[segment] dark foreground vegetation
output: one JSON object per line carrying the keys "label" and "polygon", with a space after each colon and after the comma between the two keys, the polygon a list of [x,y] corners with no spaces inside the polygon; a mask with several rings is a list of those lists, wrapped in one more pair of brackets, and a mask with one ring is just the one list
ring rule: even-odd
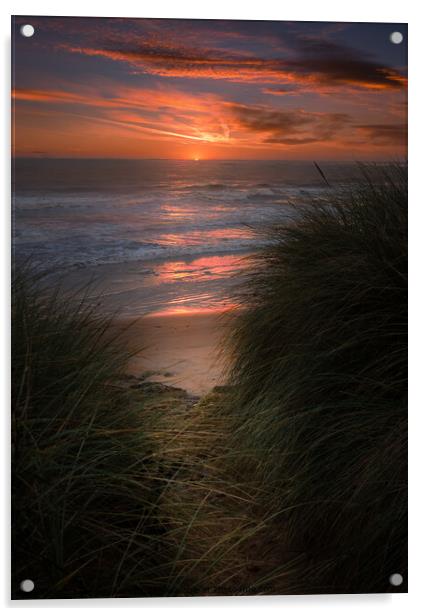
{"label": "dark foreground vegetation", "polygon": [[[182,390],[125,376],[127,355],[109,320],[100,317],[84,302],[61,300],[61,293],[41,292],[42,283],[24,268],[15,272],[13,284],[12,334],[13,538],[12,595],[16,598],[61,598],[164,595],[406,591],[407,573],[406,518],[407,511],[406,474],[407,171],[397,166],[350,192],[333,194],[305,209],[296,222],[269,230],[269,246],[255,257],[239,296],[242,308],[230,318],[231,337],[224,342],[230,357],[229,384],[196,401]],[[396,590],[387,581],[392,573],[402,573],[406,582]],[[29,596],[19,590],[20,581],[29,578],[37,585]]]}
{"label": "dark foreground vegetation", "polygon": [[161,529],[156,512],[161,487],[154,477],[151,443],[147,434],[148,420],[140,415],[140,403],[120,381],[128,357],[110,331],[110,321],[97,317],[84,301],[80,305],[60,298],[58,294],[47,296],[40,291],[40,281],[25,268],[15,273],[13,284],[12,377],[13,414],[12,418],[13,596],[23,598],[18,586],[21,580],[29,578],[35,581],[34,597],[81,597],[155,593],[160,576],[150,572],[164,560],[167,548],[158,549],[161,539]]}
{"label": "dark foreground vegetation", "polygon": [[247,449],[247,461],[261,482],[267,485],[280,513],[279,522],[286,533],[281,549],[299,549],[306,558],[297,574],[300,592],[374,592],[389,590],[388,578],[394,572],[407,574],[407,168],[397,167],[387,170],[365,168],[362,186],[323,198],[304,211],[296,224],[273,228],[269,233],[270,247],[258,254],[240,297],[244,310],[237,319],[232,341],[232,416],[234,423],[235,447]]}

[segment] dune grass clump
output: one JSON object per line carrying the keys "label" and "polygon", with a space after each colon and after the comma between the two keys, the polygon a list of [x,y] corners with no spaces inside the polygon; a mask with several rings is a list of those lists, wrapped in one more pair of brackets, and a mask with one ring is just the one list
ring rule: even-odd
{"label": "dune grass clump", "polygon": [[[157,503],[163,486],[157,481],[152,442],[148,434],[149,421],[135,391],[123,386],[120,381],[128,356],[110,331],[110,320],[95,315],[87,304],[61,299],[58,293],[41,291],[42,282],[25,268],[15,272],[13,283],[12,328],[12,399],[12,481],[13,499],[12,533],[13,541],[12,594],[15,598],[58,598],[156,595],[163,592],[161,572],[167,557],[167,547],[162,540],[163,528],[157,517]],[[20,582],[26,578],[34,580],[35,589],[29,596],[19,591]]]}
{"label": "dune grass clump", "polygon": [[229,409],[234,423],[234,445],[246,460],[241,463],[241,472],[252,472],[268,489],[270,501],[274,501],[282,534],[282,552],[294,550],[305,556],[302,568],[293,574],[298,592],[369,592],[391,590],[388,577],[396,571],[407,577],[406,531],[407,497],[407,169],[400,165],[384,169],[364,170],[364,180],[354,187],[332,192],[302,210],[297,220],[266,231],[269,245],[254,256],[252,266],[238,296],[242,309],[232,322],[230,385],[234,386]]}

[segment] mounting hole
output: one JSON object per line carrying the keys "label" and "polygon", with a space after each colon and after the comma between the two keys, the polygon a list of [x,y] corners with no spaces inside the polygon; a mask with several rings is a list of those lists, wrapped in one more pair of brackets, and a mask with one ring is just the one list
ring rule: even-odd
{"label": "mounting hole", "polygon": [[35,586],[34,582],[30,579],[24,579],[20,584],[20,589],[24,592],[31,592],[34,590]]}
{"label": "mounting hole", "polygon": [[403,577],[402,575],[398,573],[395,573],[391,575],[389,579],[391,585],[396,586],[400,586],[403,582]]}
{"label": "mounting hole", "polygon": [[395,31],[391,33],[390,37],[390,41],[395,44],[399,44],[402,43],[403,39],[403,36],[401,32]]}
{"label": "mounting hole", "polygon": [[29,24],[24,24],[26,25],[22,25],[20,29],[21,35],[28,38],[33,36],[35,31],[33,26]]}

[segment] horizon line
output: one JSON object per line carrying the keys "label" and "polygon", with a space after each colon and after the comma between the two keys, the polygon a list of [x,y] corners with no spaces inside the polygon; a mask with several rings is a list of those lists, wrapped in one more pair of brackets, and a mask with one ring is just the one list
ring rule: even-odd
{"label": "horizon line", "polygon": [[74,161],[79,160],[107,160],[116,161],[120,160],[125,161],[171,161],[200,163],[207,162],[312,162],[317,161],[321,162],[344,163],[369,162],[392,162],[399,161],[407,162],[407,156],[402,157],[384,158],[350,158],[344,159],[322,158],[315,157],[311,158],[281,158],[206,158],[201,158],[197,159],[191,158],[142,157],[122,157],[80,156],[28,155],[12,155],[11,160],[27,159],[34,160],[70,160]]}

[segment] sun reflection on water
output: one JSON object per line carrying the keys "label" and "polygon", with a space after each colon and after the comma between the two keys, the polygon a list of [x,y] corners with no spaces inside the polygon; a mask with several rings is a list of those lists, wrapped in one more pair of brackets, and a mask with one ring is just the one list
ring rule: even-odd
{"label": "sun reflection on water", "polygon": [[244,262],[240,255],[223,255],[219,256],[205,256],[189,261],[183,260],[166,262],[158,264],[155,268],[155,274],[158,278],[158,283],[167,283],[180,281],[209,280],[219,279],[228,276],[244,267]]}

